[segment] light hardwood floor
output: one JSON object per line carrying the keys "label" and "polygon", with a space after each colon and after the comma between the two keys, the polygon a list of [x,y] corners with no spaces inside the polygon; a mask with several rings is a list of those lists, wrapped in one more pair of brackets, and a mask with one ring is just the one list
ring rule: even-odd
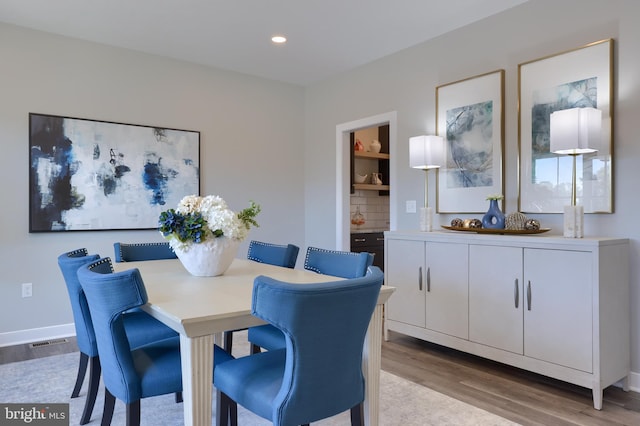
{"label": "light hardwood floor", "polygon": [[396,333],[389,332],[389,341],[382,343],[382,368],[386,371],[520,424],[552,426],[557,425],[640,425],[640,393],[623,391],[613,386],[605,389],[603,407],[600,411],[593,408],[591,390],[542,376]]}

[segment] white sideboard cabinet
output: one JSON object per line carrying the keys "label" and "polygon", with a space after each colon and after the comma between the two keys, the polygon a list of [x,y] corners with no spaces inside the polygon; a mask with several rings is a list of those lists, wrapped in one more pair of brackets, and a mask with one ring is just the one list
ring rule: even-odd
{"label": "white sideboard cabinet", "polygon": [[602,389],[621,380],[623,388],[627,391],[630,359],[629,243],[627,239],[601,238],[570,239],[543,235],[494,235],[452,232],[413,232],[385,231],[385,283],[397,288],[394,297],[387,302],[384,332],[391,330],[592,389],[594,408],[602,409]]}

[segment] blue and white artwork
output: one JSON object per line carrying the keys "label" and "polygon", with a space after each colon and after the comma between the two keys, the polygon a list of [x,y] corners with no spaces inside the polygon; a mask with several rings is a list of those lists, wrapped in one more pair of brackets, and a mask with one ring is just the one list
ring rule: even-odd
{"label": "blue and white artwork", "polygon": [[436,87],[436,103],[437,107],[436,128],[437,134],[445,138],[445,164],[438,171],[436,208],[439,213],[485,213],[487,208],[487,196],[494,194],[503,194],[502,166],[503,162],[504,112],[504,70],[495,71]]}
{"label": "blue and white artwork", "polygon": [[[531,136],[532,170],[531,179],[532,183],[546,183],[553,182],[554,186],[558,184],[556,175],[558,168],[557,161],[571,162],[569,158],[562,158],[550,152],[550,116],[553,112],[565,109],[587,107],[598,108],[597,101],[597,77],[589,78],[562,84],[557,86],[535,90],[532,95],[531,122]],[[571,169],[563,166],[562,170]]]}
{"label": "blue and white artwork", "polygon": [[30,115],[30,232],[94,230],[141,229],[156,229],[160,212],[175,207],[184,195],[199,194],[199,132],[36,114]]}
{"label": "blue and white artwork", "polygon": [[[573,160],[576,159],[576,203],[583,206],[585,213],[613,213],[613,199],[612,182],[614,159],[612,155],[612,86],[613,40],[609,39],[588,44],[579,48],[519,64],[519,168],[520,172],[518,206],[518,211],[525,213],[562,213],[565,206],[572,202],[573,177]],[[602,112],[602,133],[597,152],[578,156],[558,155],[550,152],[550,116],[554,111],[580,107],[594,107]]]}
{"label": "blue and white artwork", "polygon": [[448,179],[446,181],[448,188],[462,188],[489,187],[493,185],[493,101],[487,101],[446,110],[446,130]]}

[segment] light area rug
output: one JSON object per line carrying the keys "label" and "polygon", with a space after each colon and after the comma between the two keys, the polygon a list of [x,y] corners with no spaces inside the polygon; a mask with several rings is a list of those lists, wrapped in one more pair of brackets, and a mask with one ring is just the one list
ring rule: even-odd
{"label": "light area rug", "polygon": [[[486,411],[454,399],[389,373],[381,371],[380,404],[380,426],[412,426],[445,425],[467,426],[476,425],[516,425],[516,424]],[[78,352],[7,364],[0,365],[0,403],[70,403],[70,425],[78,425],[82,412],[86,395],[87,379],[78,398],[70,398],[76,375],[79,356]],[[183,411],[182,404],[175,403],[174,395],[165,395],[141,400],[141,411],[142,425],[148,426],[183,425]],[[239,426],[255,426],[270,425],[271,423],[239,407]],[[339,415],[314,423],[320,426],[342,426],[350,424],[348,411]],[[89,425],[99,425],[102,413],[104,389],[102,383]],[[124,402],[117,401],[112,426],[125,425]],[[234,356],[241,356],[248,346],[241,341],[247,337],[240,332],[238,336],[234,336]],[[212,415],[215,416],[215,400]]]}

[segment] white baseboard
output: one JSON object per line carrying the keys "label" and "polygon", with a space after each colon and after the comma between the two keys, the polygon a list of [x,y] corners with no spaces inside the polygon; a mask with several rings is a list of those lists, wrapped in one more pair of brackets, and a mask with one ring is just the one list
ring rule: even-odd
{"label": "white baseboard", "polygon": [[634,372],[632,371],[629,376],[629,390],[640,393],[640,373]]}
{"label": "white baseboard", "polygon": [[75,328],[73,323],[55,326],[9,332],[5,333],[0,333],[0,347],[12,346],[17,345],[42,341],[55,339],[64,337],[75,336]]}

